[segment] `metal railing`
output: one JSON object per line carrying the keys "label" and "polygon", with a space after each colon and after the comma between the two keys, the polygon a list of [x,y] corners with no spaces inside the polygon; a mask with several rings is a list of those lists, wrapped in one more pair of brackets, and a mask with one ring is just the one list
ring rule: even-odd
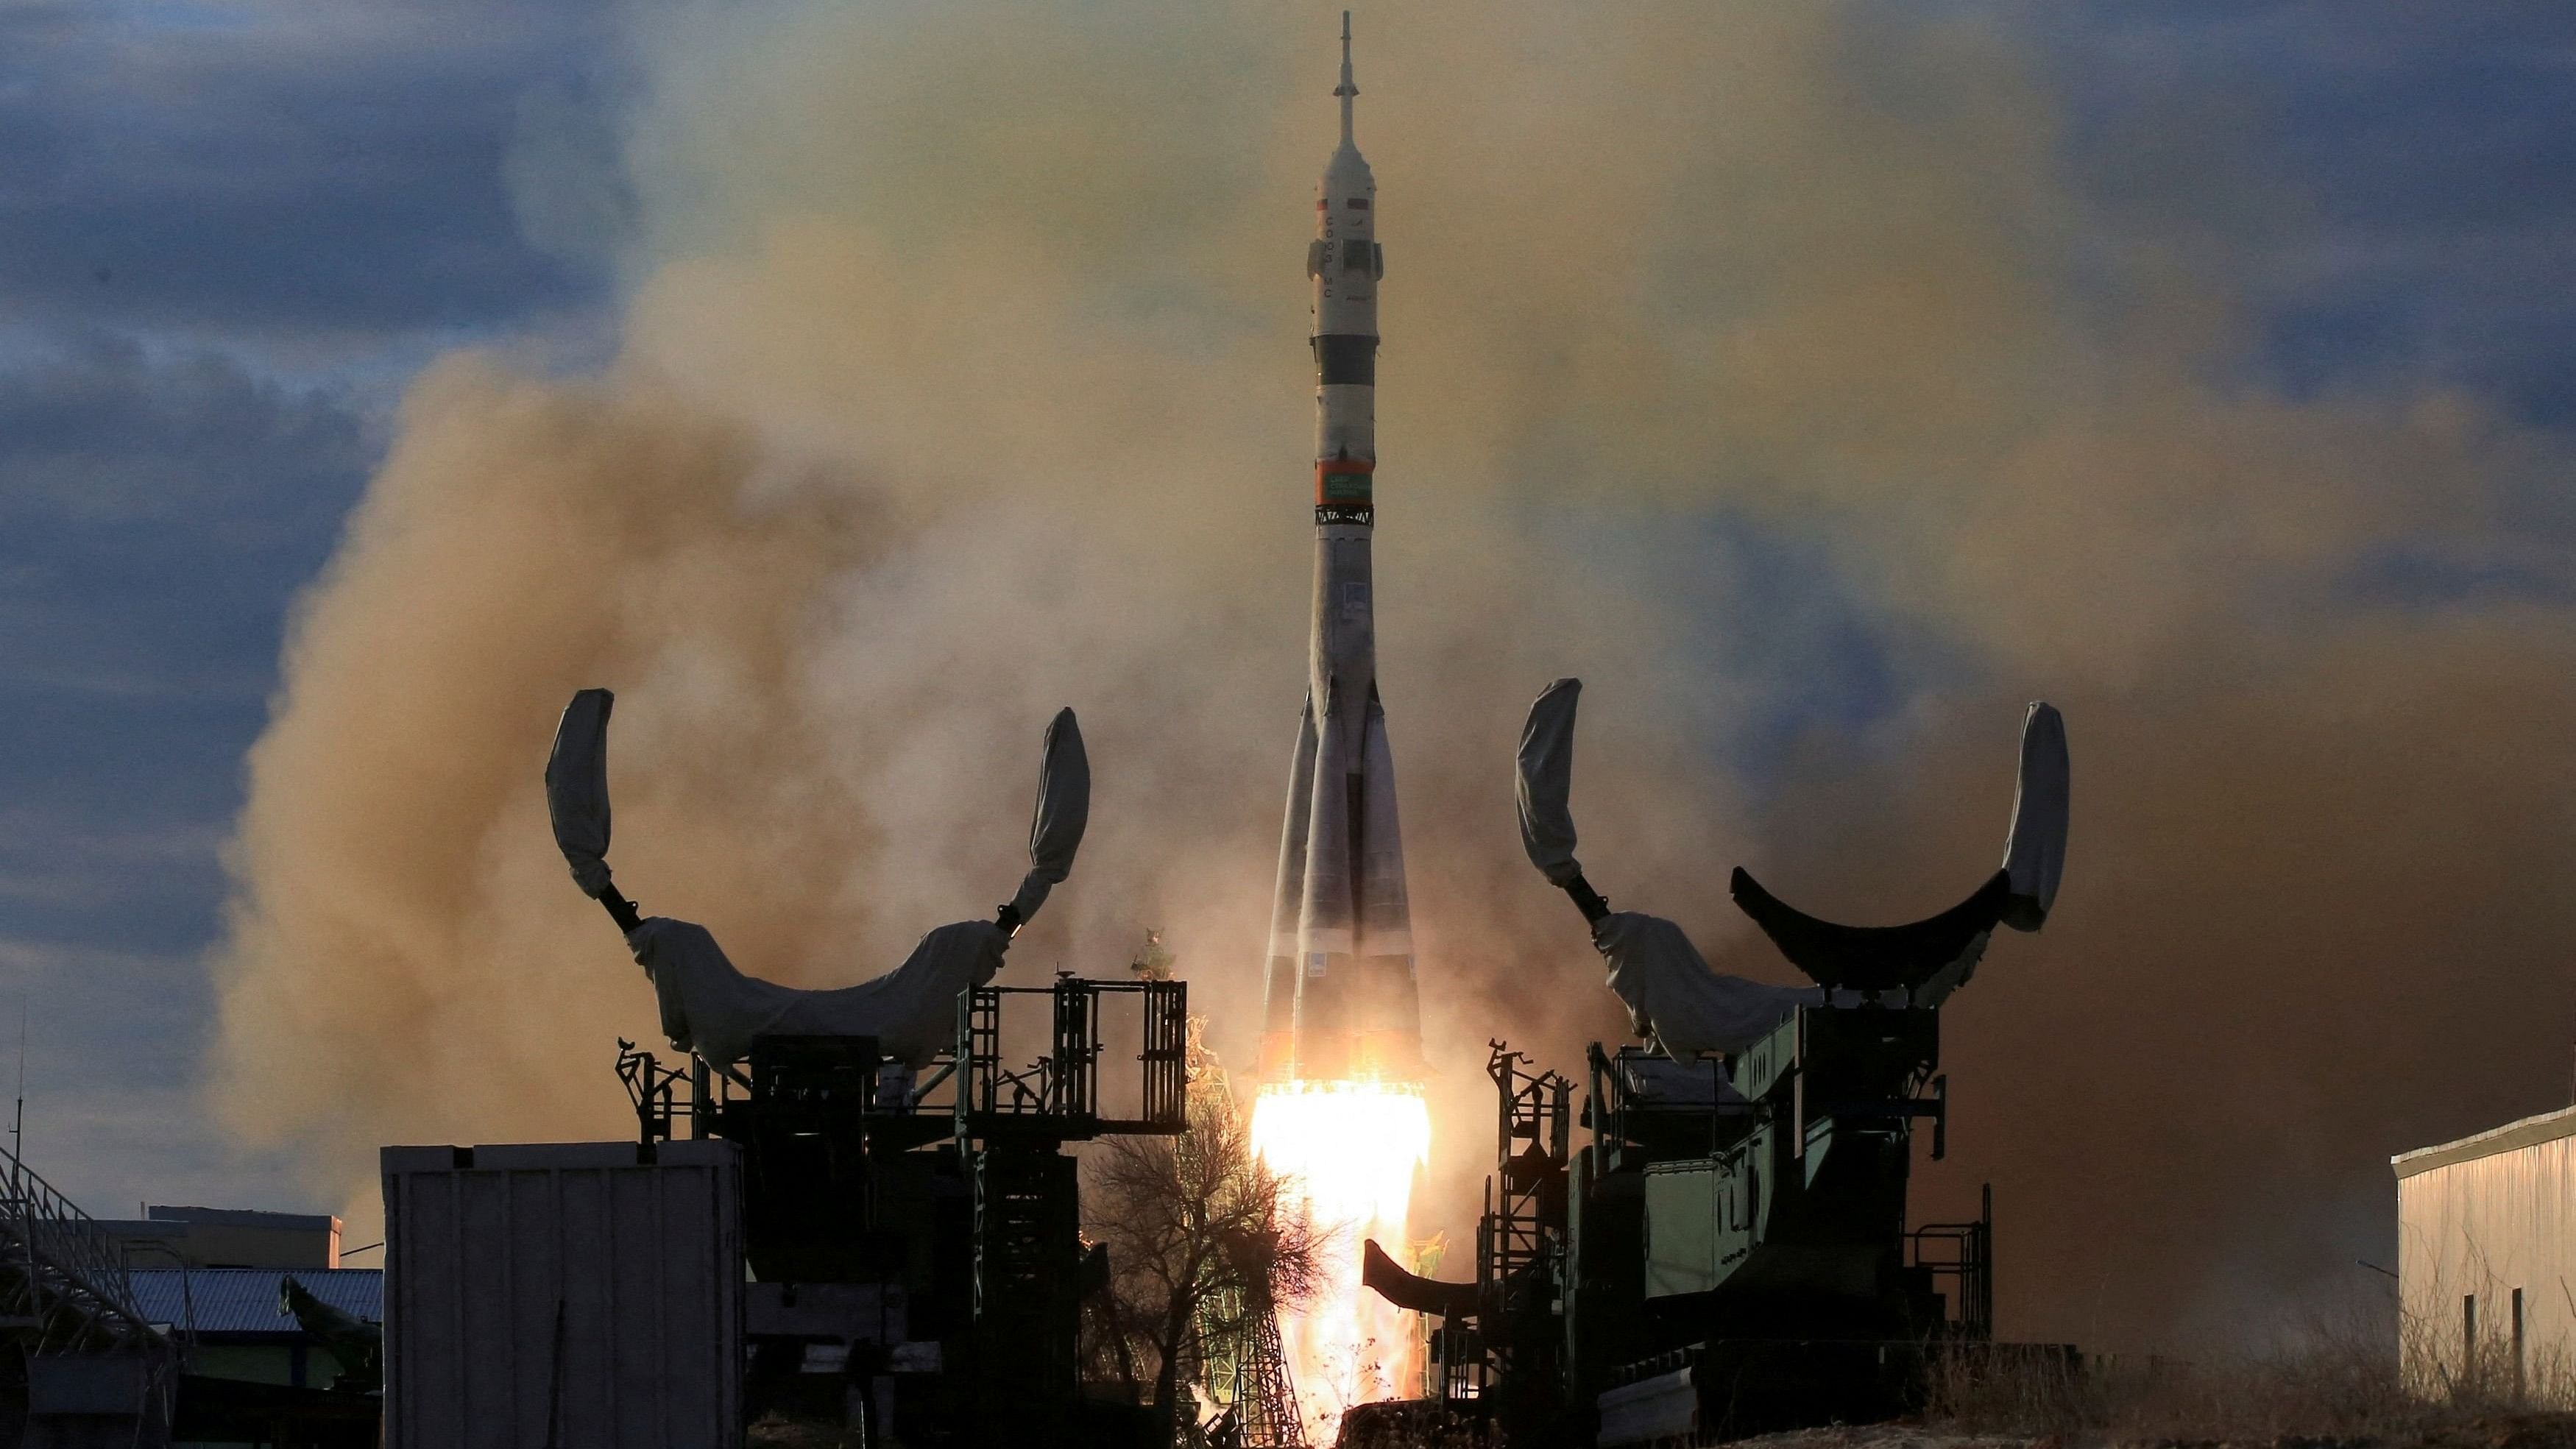
{"label": "metal railing", "polygon": [[12,1153],[0,1148],[0,1301],[9,1313],[40,1333],[43,1347],[53,1349],[99,1347],[157,1338],[136,1300],[119,1243]]}
{"label": "metal railing", "polygon": [[[998,1133],[1077,1140],[1104,1135],[1173,1135],[1187,1129],[1188,1043],[1186,983],[1178,981],[1105,982],[1062,975],[1050,987],[974,987],[959,998],[957,1128],[960,1138],[979,1139]],[[1107,997],[1139,997],[1139,1116],[1115,1118],[1100,1116],[1099,1062],[1104,1049],[1102,1002]],[[1003,1064],[1002,1020],[1008,1000],[1047,997],[1050,1031],[1047,1055],[1015,1069]]]}
{"label": "metal railing", "polygon": [[1993,1334],[1992,1226],[1992,1187],[1990,1182],[1982,1187],[1979,1218],[1970,1222],[1925,1224],[1905,1233],[1906,1261],[1938,1286],[1946,1280],[1949,1291],[1943,1295],[1948,1320],[1939,1329],[1947,1338],[1972,1342],[1989,1342]]}

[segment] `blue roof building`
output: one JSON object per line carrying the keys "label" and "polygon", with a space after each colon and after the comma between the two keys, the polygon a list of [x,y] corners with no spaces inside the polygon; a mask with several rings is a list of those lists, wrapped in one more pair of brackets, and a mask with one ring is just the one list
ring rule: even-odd
{"label": "blue roof building", "polygon": [[328,1388],[338,1377],[342,1368],[283,1306],[283,1283],[290,1276],[323,1302],[365,1322],[383,1322],[383,1274],[381,1269],[201,1269],[138,1269],[129,1273],[135,1296],[147,1320],[164,1329],[183,1347],[189,1374],[297,1387]]}

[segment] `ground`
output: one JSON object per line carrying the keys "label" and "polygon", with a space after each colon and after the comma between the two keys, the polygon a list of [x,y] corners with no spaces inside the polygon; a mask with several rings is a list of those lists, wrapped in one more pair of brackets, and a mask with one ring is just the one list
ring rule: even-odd
{"label": "ground", "polygon": [[2110,1430],[2064,1434],[2016,1435],[1959,1432],[1907,1423],[1787,1432],[1734,1441],[1743,1449],[2079,1449],[2088,1444],[2132,1446],[2136,1449],[2576,1449],[2576,1413],[2479,1413],[2458,1415],[2427,1407],[2416,1423],[2390,1422],[2375,1430],[2340,1434],[2277,1433],[2266,1436],[2221,1435],[2214,1437],[2131,1436]]}

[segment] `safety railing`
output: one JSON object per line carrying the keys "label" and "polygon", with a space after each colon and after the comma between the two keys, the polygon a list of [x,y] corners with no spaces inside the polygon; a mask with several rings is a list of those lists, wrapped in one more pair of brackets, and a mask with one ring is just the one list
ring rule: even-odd
{"label": "safety railing", "polygon": [[38,1329],[50,1347],[67,1348],[97,1346],[155,1336],[136,1300],[118,1242],[12,1153],[0,1148],[0,1292],[16,1315]]}

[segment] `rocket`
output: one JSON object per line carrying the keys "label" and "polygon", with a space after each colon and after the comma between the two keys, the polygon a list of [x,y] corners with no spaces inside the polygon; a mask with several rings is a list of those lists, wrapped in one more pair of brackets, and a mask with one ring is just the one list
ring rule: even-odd
{"label": "rocket", "polygon": [[1308,249],[1316,371],[1315,573],[1308,687],[1290,774],[1269,950],[1260,1073],[1266,1079],[1419,1081],[1423,1073],[1407,892],[1390,745],[1376,681],[1372,584],[1375,356],[1378,345],[1377,294],[1384,256],[1374,237],[1374,180],[1354,141],[1349,15],[1343,15],[1339,143],[1324,170],[1317,196],[1317,234]]}

